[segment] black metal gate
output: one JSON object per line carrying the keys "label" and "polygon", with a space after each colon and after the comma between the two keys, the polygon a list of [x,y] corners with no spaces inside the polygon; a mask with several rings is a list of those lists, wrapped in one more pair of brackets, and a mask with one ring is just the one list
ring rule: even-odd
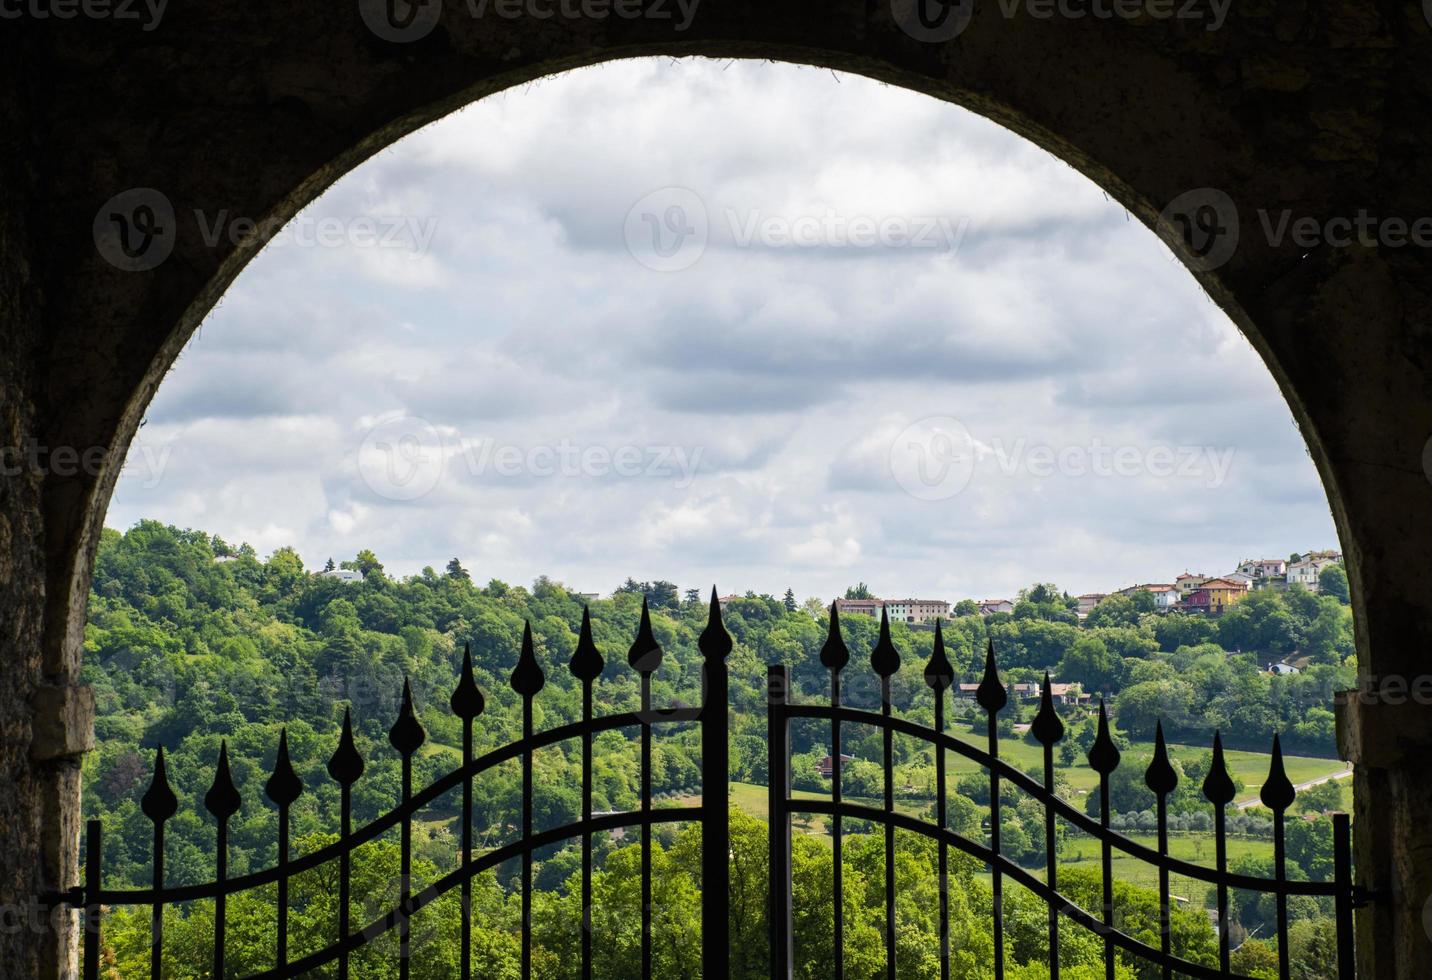
{"label": "black metal gate", "polygon": [[[380,935],[396,932],[400,977],[409,976],[411,919],[439,896],[459,888],[463,899],[461,977],[471,977],[471,892],[474,875],[509,861],[521,861],[521,977],[532,976],[533,851],[579,837],[582,842],[581,976],[592,978],[592,835],[624,827],[641,828],[641,974],[652,975],[652,825],[666,821],[698,822],[701,827],[703,977],[728,977],[730,932],[729,715],[726,659],[732,648],[713,589],[708,621],[698,643],[703,659],[702,707],[654,708],[651,681],[663,658],[645,606],[627,661],[640,677],[640,711],[593,717],[593,686],[605,667],[586,614],[568,668],[583,686],[581,721],[537,732],[532,707],[545,682],[528,626],[510,684],[522,700],[523,738],[474,758],[473,726],[486,707],[467,653],[449,706],[464,728],[462,766],[414,792],[411,761],[426,739],[407,685],[388,740],[401,759],[401,800],[395,809],[356,830],[351,825],[352,787],[365,771],[347,715],[327,772],[340,788],[340,837],[328,847],[291,859],[289,811],[304,787],[290,764],[285,733],[265,792],[278,811],[278,861],[274,868],[230,878],[227,874],[228,822],[241,805],[223,746],[204,806],[216,820],[216,879],[197,886],[165,886],[164,824],[178,811],[178,802],[167,782],[162,748],[141,808],[153,825],[153,885],[145,890],[104,888],[102,824],[88,822],[85,883],[54,899],[82,910],[84,980],[99,978],[103,906],[149,906],[152,910],[151,976],[163,975],[163,908],[209,898],[216,902],[212,977],[225,975],[225,902],[229,895],[273,884],[278,887],[274,966],[250,979],[293,977],[330,964],[347,979],[351,953]],[[787,666],[771,666],[768,677],[770,900],[768,914],[772,980],[793,976],[791,814],[799,812],[829,816],[834,841],[834,980],[844,978],[842,847],[844,818],[869,821],[884,828],[885,977],[895,979],[895,830],[925,835],[939,844],[941,978],[949,978],[948,855],[951,847],[989,866],[996,911],[1008,877],[1048,904],[1049,975],[1057,980],[1061,918],[1102,936],[1106,976],[1114,980],[1116,950],[1160,966],[1164,976],[1230,978],[1229,888],[1271,893],[1276,897],[1280,975],[1288,978],[1287,900],[1290,895],[1328,896],[1336,903],[1338,977],[1353,977],[1352,911],[1367,895],[1353,884],[1349,819],[1335,814],[1335,873],[1333,882],[1291,881],[1285,873],[1284,820],[1294,795],[1274,736],[1271,770],[1260,797],[1273,814],[1276,875],[1270,879],[1232,873],[1227,869],[1225,816],[1235,792],[1215,733],[1212,768],[1201,787],[1214,812],[1216,865],[1210,869],[1169,856],[1166,803],[1178,780],[1166,754],[1161,726],[1145,781],[1157,798],[1158,848],[1153,850],[1110,829],[1109,778],[1120,762],[1102,706],[1089,764],[1099,774],[1100,818],[1094,821],[1054,794],[1053,749],[1065,734],[1046,679],[1032,733],[1043,747],[1043,784],[1000,759],[997,717],[1008,701],[990,646],[976,700],[988,715],[988,747],[982,750],[945,733],[945,693],[956,680],[937,624],[923,679],[935,695],[933,729],[893,715],[890,680],[901,667],[885,618],[869,661],[881,687],[880,713],[845,706],[840,682],[849,658],[834,606],[821,659],[830,676],[828,704],[794,703]],[[652,729],[674,723],[696,723],[701,729],[702,804],[652,809]],[[288,950],[288,883],[293,876],[333,861],[338,867],[338,925],[331,944],[291,961]],[[582,819],[554,829],[533,831],[533,752],[572,739],[582,743]],[[1217,890],[1220,965],[1215,968],[1181,959],[1170,950],[1170,872],[1211,883]],[[415,813],[460,786],[462,793],[461,864],[417,893],[411,891],[412,824]],[[641,796],[639,810],[593,815],[593,736],[616,729],[640,729]],[[521,835],[512,842],[476,855],[473,846],[473,778],[511,759],[522,764]],[[396,827],[400,833],[400,893],[393,908],[354,929],[349,917],[352,852]],[[1111,863],[1114,848],[1158,868],[1161,940],[1157,949],[1116,928]],[[1096,915],[1060,894],[1055,848],[1057,817],[1100,840],[1104,907]],[[1042,878],[1000,853],[1000,780],[1008,780],[1044,805],[1046,868]],[[936,809],[933,823],[901,812],[894,805],[892,744],[897,732],[936,748]],[[841,725],[870,725],[883,733],[883,806],[873,807],[842,799]],[[829,722],[833,791],[829,799],[793,799],[790,778],[790,725],[795,719],[817,719]],[[989,844],[948,829],[946,755],[951,751],[973,761],[989,774]],[[994,975],[1004,975],[1003,921],[994,914]]]}
{"label": "black metal gate", "polygon": [[[1020,884],[1048,904],[1049,976],[1058,980],[1061,916],[1102,936],[1106,979],[1114,980],[1116,949],[1160,966],[1165,979],[1176,974],[1204,978],[1238,977],[1230,970],[1229,888],[1246,889],[1275,895],[1280,977],[1289,978],[1287,896],[1330,896],[1336,904],[1337,976],[1344,980],[1354,977],[1352,911],[1366,896],[1353,884],[1349,816],[1334,814],[1335,873],[1333,882],[1290,881],[1286,876],[1284,817],[1296,794],[1283,768],[1279,738],[1273,737],[1271,769],[1260,798],[1273,814],[1276,877],[1267,879],[1229,872],[1226,857],[1226,809],[1237,791],[1227,772],[1220,737],[1214,733],[1212,767],[1201,788],[1214,811],[1216,866],[1209,869],[1168,855],[1167,800],[1178,782],[1158,726],[1155,752],[1144,779],[1157,798],[1157,851],[1110,830],[1109,779],[1121,761],[1101,702],[1097,735],[1087,759],[1099,776],[1100,820],[1094,821],[1055,794],[1053,748],[1065,735],[1045,675],[1039,711],[1030,729],[1043,748],[1043,785],[1000,758],[997,719],[1009,696],[999,677],[991,643],[976,697],[987,716],[988,739],[985,751],[945,734],[945,693],[956,681],[938,621],[923,678],[935,697],[933,730],[892,715],[891,679],[901,666],[885,614],[869,666],[880,679],[881,712],[851,709],[842,702],[841,673],[850,660],[834,604],[821,660],[830,675],[828,704],[796,704],[790,698],[790,673],[785,665],[768,668],[769,793],[771,889],[769,929],[773,980],[792,976],[791,813],[829,815],[834,846],[834,980],[844,978],[842,847],[842,819],[853,818],[883,826],[885,847],[884,896],[885,978],[896,978],[895,829],[920,834],[939,842],[941,980],[949,979],[948,854],[952,847],[988,865],[993,889],[994,976],[1005,976],[1001,893],[1005,876]],[[1207,882],[1217,887],[1219,966],[1215,969],[1174,956],[1170,948],[1170,871]],[[1116,928],[1111,863],[1114,848],[1159,868],[1160,948],[1150,946]],[[1059,893],[1055,840],[1056,816],[1101,841],[1102,911],[1096,916]],[[1045,877],[1032,873],[1001,854],[1000,780],[1007,780],[1044,805]],[[893,737],[897,732],[936,747],[936,818],[933,823],[895,810],[893,786]],[[950,831],[946,817],[946,754],[950,751],[974,761],[989,774],[989,844]],[[878,808],[844,801],[841,789],[841,724],[873,726],[883,733],[883,806]],[[820,719],[830,722],[831,799],[795,799],[790,793],[789,730],[793,719]]]}

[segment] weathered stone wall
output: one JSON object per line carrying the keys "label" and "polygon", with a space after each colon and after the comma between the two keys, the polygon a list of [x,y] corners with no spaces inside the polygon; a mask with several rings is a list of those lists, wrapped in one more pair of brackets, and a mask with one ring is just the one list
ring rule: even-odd
{"label": "weathered stone wall", "polygon": [[[1283,212],[1324,222],[1366,212],[1409,219],[1432,215],[1432,31],[1419,3],[1238,1],[1216,31],[1203,21],[1037,18],[980,1],[966,30],[949,43],[925,43],[899,27],[886,0],[703,0],[686,31],[656,19],[472,16],[470,4],[450,0],[421,39],[397,44],[366,26],[360,12],[383,4],[263,5],[217,0],[168,7],[157,27],[75,20],[26,23],[22,106],[7,106],[4,131],[25,133],[22,149],[5,144],[0,204],[2,315],[5,437],[78,447],[126,447],[155,388],[196,326],[253,251],[204,241],[192,209],[282,221],[352,167],[405,133],[478,97],[554,71],[615,57],[654,54],[770,57],[855,71],[964,104],[1022,133],[1081,169],[1148,224],[1184,192],[1211,187],[1227,194],[1239,243],[1224,263],[1196,274],[1263,356],[1291,406],[1330,494],[1352,581],[1360,660],[1367,674],[1411,680],[1427,669],[1432,616],[1432,492],[1422,455],[1432,428],[1432,264],[1426,247],[1275,241],[1263,228]],[[84,695],[66,686],[77,668],[90,561],[117,464],[71,478],[6,480],[0,501],[5,670],[0,673],[0,816],[14,813],[19,832],[0,836],[0,883],[31,888],[41,826],[72,829],[35,801],[66,794],[76,733],[59,725],[36,753],[27,719],[37,671],[50,681],[45,715],[83,719]],[[1421,911],[1432,892],[1432,785],[1420,764],[1432,750],[1432,710],[1377,702],[1343,713],[1343,740],[1359,767],[1358,858],[1362,877],[1386,898],[1361,916],[1361,962],[1367,975],[1420,977],[1432,954]],[[91,232],[97,210],[114,195],[135,188],[157,188],[176,210],[169,258],[148,271],[123,271],[100,257]],[[1,951],[32,958],[39,955],[26,937],[0,936]]]}
{"label": "weathered stone wall", "polygon": [[34,164],[38,133],[29,120],[27,100],[13,96],[26,90],[24,59],[13,32],[0,37],[0,87],[10,95],[0,105],[0,188],[0,331],[4,352],[0,359],[0,445],[5,451],[0,464],[0,963],[6,976],[56,975],[70,966],[64,958],[73,944],[68,915],[53,916],[40,897],[67,879],[76,859],[78,756],[64,758],[43,748],[56,746],[52,732],[37,739],[34,720],[37,705],[49,703],[42,666],[46,572],[40,474],[18,462],[38,438],[35,352],[42,316],[36,266]]}

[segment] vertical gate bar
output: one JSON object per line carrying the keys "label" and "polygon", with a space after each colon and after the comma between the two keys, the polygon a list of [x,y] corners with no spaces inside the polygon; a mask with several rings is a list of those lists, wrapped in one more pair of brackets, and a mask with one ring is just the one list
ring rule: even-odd
{"label": "vertical gate bar", "polygon": [[[887,980],[896,980],[895,852],[895,827],[888,817],[894,813],[893,796],[893,728],[887,723],[883,728],[883,807],[887,817],[884,828],[885,856],[885,917],[886,973]],[[888,721],[892,716],[892,696],[890,676],[886,675],[882,677],[881,695],[882,699],[882,717]]]}
{"label": "vertical gate bar", "polygon": [[699,646],[704,658],[704,685],[701,733],[703,797],[702,873],[703,977],[712,979],[730,976],[730,940],[729,917],[730,895],[729,756],[729,722],[727,658],[734,644],[721,623],[721,613],[716,591],[713,586],[708,623],[699,638]]}
{"label": "vertical gate bar", "polygon": [[[841,725],[839,717],[833,714],[831,722],[832,798],[836,810],[831,819],[833,850],[833,980],[844,980],[844,907],[843,858],[843,819],[839,811],[842,800],[842,748]],[[834,713],[841,708],[840,673],[849,662],[849,652],[843,640],[839,623],[839,606],[834,600],[830,606],[828,635],[820,653],[821,664],[830,671],[830,703]],[[781,705],[785,704],[784,687]]]}
{"label": "vertical gate bar", "polygon": [[1219,948],[1220,968],[1225,974],[1230,972],[1229,900],[1227,880],[1226,819],[1226,810],[1224,805],[1217,805],[1215,809],[1215,831],[1216,865],[1218,877],[1217,888],[1217,906],[1219,926]]}
{"label": "vertical gate bar", "polygon": [[1063,738],[1065,729],[1053,702],[1052,682],[1049,672],[1045,671],[1040,693],[1040,708],[1030,726],[1030,732],[1042,746],[1044,811],[1045,863],[1046,881],[1051,893],[1047,906],[1048,960],[1051,980],[1058,980],[1060,972],[1059,907],[1056,900],[1058,885],[1056,834],[1054,764],[1053,756],[1054,746]]}
{"label": "vertical gate bar", "polygon": [[[153,905],[151,911],[151,948],[150,952],[151,980],[160,980],[162,973],[163,920],[163,902],[157,900]],[[154,829],[153,846],[153,864],[152,885],[157,894],[162,890],[164,878],[164,835],[163,822],[156,822]]]}
{"label": "vertical gate bar", "polygon": [[521,980],[530,980],[532,973],[532,915],[533,861],[531,840],[533,832],[533,795],[534,731],[533,699],[545,685],[545,675],[537,662],[530,621],[524,624],[520,655],[510,678],[510,685],[522,698],[522,795],[521,838],[523,846],[521,869]]}
{"label": "vertical gate bar", "polygon": [[1145,772],[1145,785],[1155,794],[1156,803],[1157,844],[1161,861],[1159,865],[1160,950],[1164,958],[1161,973],[1164,980],[1172,980],[1172,968],[1169,960],[1171,949],[1171,918],[1168,868],[1163,862],[1168,856],[1167,799],[1178,786],[1178,775],[1169,760],[1161,720],[1156,723],[1154,754]]}
{"label": "vertical gate bar", "polygon": [[532,911],[533,866],[530,842],[533,831],[533,746],[534,732],[533,702],[530,696],[523,699],[522,811],[522,840],[524,846],[521,871],[521,980],[530,980],[532,973],[531,915]]}
{"label": "vertical gate bar", "polygon": [[[353,741],[350,709],[345,707],[339,742],[327,765],[328,774],[340,785],[340,841],[347,844],[351,833],[351,787],[364,771],[364,763]],[[338,980],[349,980],[349,953],[346,943],[349,937],[350,926],[351,852],[345,847],[339,857],[338,940],[340,945],[338,961]]]}
{"label": "vertical gate bar", "polygon": [[279,816],[278,867],[277,897],[278,907],[277,914],[276,967],[281,971],[287,967],[288,945],[288,877],[287,866],[289,858],[290,828],[289,806],[285,805],[280,807]]}
{"label": "vertical gate bar", "polygon": [[[473,803],[471,766],[473,759],[473,717],[464,717],[463,722],[463,769],[464,773],[462,811],[462,831],[461,835],[462,863],[465,872],[472,866],[472,835]],[[466,872],[462,884],[462,906],[460,972],[461,980],[471,980],[472,910],[472,876]]]}
{"label": "vertical gate bar", "polygon": [[[1002,896],[1003,892],[1002,871],[998,860],[1001,855],[1001,815],[1000,782],[998,769],[992,766],[990,771],[991,813],[990,831],[991,851],[995,861],[991,866],[992,880],[994,963],[994,975],[997,980],[1004,978],[1004,929]],[[999,754],[997,717],[993,711],[988,714],[988,730],[987,734],[988,754],[993,762],[998,762]]]}
{"label": "vertical gate bar", "polygon": [[[1052,893],[1058,891],[1056,855],[1056,825],[1055,812],[1049,798],[1044,801],[1045,821],[1045,839],[1046,881]],[[1059,980],[1059,912],[1056,902],[1051,898],[1048,907],[1048,940],[1050,980]],[[1054,778],[1053,749],[1054,744],[1051,740],[1043,745],[1043,783],[1045,791],[1051,799],[1054,795]],[[1047,673],[1044,686],[1048,689],[1049,681]]]}
{"label": "vertical gate bar", "polygon": [[[937,823],[942,833],[938,846],[938,876],[940,919],[940,970],[941,980],[950,980],[948,844],[944,840],[943,833],[947,828],[946,771],[945,750],[937,741],[935,745],[937,791],[936,814]],[[936,734],[943,735],[945,729],[943,689],[935,688],[934,722]]]}
{"label": "vertical gate bar", "polygon": [[1106,706],[1102,698],[1099,706],[1096,736],[1088,752],[1089,765],[1099,774],[1102,899],[1101,929],[1103,933],[1105,980],[1115,980],[1115,951],[1112,937],[1114,918],[1112,868],[1112,850],[1110,842],[1110,777],[1120,763],[1120,753],[1110,733]]}
{"label": "vertical gate bar", "polygon": [[141,811],[154,823],[152,881],[157,900],[151,906],[150,969],[152,980],[158,980],[162,974],[163,924],[163,901],[158,897],[164,886],[164,825],[177,811],[179,801],[168,784],[163,745],[157,748],[152,782],[141,799]]}
{"label": "vertical gate bar", "polygon": [[641,716],[640,807],[642,816],[641,839],[641,958],[643,978],[652,976],[652,929],[651,804],[652,727],[650,721],[651,703],[651,672],[642,671],[640,687],[640,706]]}
{"label": "vertical gate bar", "polygon": [[411,755],[404,754],[402,761],[401,778],[401,789],[403,813],[400,825],[400,876],[399,929],[399,980],[407,980],[410,974],[411,939],[409,906],[411,893],[411,815],[408,809],[412,788],[412,774]]}
{"label": "vertical gate bar", "polygon": [[1273,814],[1275,874],[1277,890],[1275,894],[1276,910],[1276,926],[1278,933],[1279,980],[1290,980],[1290,960],[1287,930],[1288,926],[1285,821],[1286,810],[1296,800],[1296,789],[1288,778],[1283,764],[1280,737],[1274,733],[1272,744],[1269,773],[1259,793],[1260,800]]}
{"label": "vertical gate bar", "polygon": [[992,641],[988,641],[983,675],[976,693],[977,701],[987,714],[987,746],[991,763],[989,772],[990,794],[990,816],[991,872],[993,914],[994,974],[997,980],[1003,980],[1005,953],[1004,949],[1003,892],[1001,857],[1001,803],[1000,799],[998,713],[1008,703],[1008,693],[999,678]]}
{"label": "vertical gate bar", "polygon": [[291,766],[285,726],[281,731],[273,772],[264,787],[265,795],[279,807],[279,824],[277,870],[277,931],[275,957],[277,971],[282,975],[287,975],[288,957],[289,909],[288,904],[289,889],[290,829],[291,806],[302,793],[303,783]]}
{"label": "vertical gate bar", "polygon": [[205,807],[217,820],[216,849],[216,882],[218,890],[215,900],[215,914],[212,980],[223,980],[224,970],[226,924],[227,872],[227,822],[241,807],[241,798],[233,783],[228,761],[226,740],[221,740],[221,746],[213,782],[204,799]]}
{"label": "vertical gate bar", "polygon": [[[832,754],[832,798],[837,810],[832,819],[833,843],[833,930],[834,964],[833,980],[844,980],[844,920],[843,847],[843,819],[838,811],[842,800],[842,749],[841,724],[838,717],[832,719],[831,728]],[[839,669],[831,669],[831,707],[839,710],[841,697]]]}
{"label": "vertical gate bar", "polygon": [[1210,766],[1202,787],[1203,796],[1214,806],[1217,894],[1220,970],[1225,974],[1230,973],[1230,945],[1226,826],[1226,808],[1236,797],[1236,787],[1226,768],[1220,732],[1215,731]]}
{"label": "vertical gate bar", "polygon": [[[782,664],[768,667],[768,749],[769,888],[770,900],[768,929],[770,940],[771,980],[789,980],[792,974],[790,846],[790,823],[787,802],[789,795],[789,723],[786,710],[790,670]],[[840,962],[841,956],[837,946],[836,961]]]}
{"label": "vertical gate bar", "polygon": [[[1172,980],[1172,966],[1167,960],[1171,953],[1171,917],[1169,872],[1167,866],[1161,862],[1159,869],[1160,923],[1160,948],[1165,958],[1162,970],[1163,980]],[[1157,841],[1160,858],[1168,858],[1167,800],[1163,794],[1158,794],[1156,801]]]}
{"label": "vertical gate bar", "polygon": [[405,678],[398,717],[388,732],[389,743],[401,755],[400,883],[400,890],[398,910],[399,970],[400,980],[408,980],[411,970],[412,813],[409,806],[412,796],[412,758],[425,741],[426,735],[416,716],[409,679]]}
{"label": "vertical gate bar", "polygon": [[1340,980],[1353,980],[1355,973],[1353,921],[1353,875],[1350,818],[1347,813],[1332,813],[1334,844],[1334,878],[1337,889],[1335,900],[1337,943],[1337,967]]}
{"label": "vertical gate bar", "polygon": [[98,980],[101,930],[100,895],[101,883],[103,826],[100,820],[87,821],[84,926],[84,980]]}
{"label": "vertical gate bar", "polygon": [[1113,921],[1112,850],[1108,835],[1110,828],[1110,796],[1109,775],[1101,772],[1099,789],[1100,797],[1100,828],[1104,832],[1101,836],[1102,914],[1101,920],[1104,932],[1104,959],[1106,980],[1115,980],[1115,953],[1112,939]]}
{"label": "vertical gate bar", "polygon": [[948,659],[944,648],[942,623],[937,617],[931,656],[924,669],[924,679],[934,696],[934,729],[936,736],[934,743],[937,797],[935,811],[936,818],[941,834],[938,843],[938,878],[940,925],[940,980],[949,980],[949,898],[948,845],[943,836],[947,829],[947,790],[946,753],[939,739],[945,731],[944,704],[945,691],[954,684],[954,670]]}
{"label": "vertical gate bar", "polygon": [[225,884],[227,873],[227,819],[220,819],[217,832],[216,877],[220,890],[215,899],[215,934],[212,977],[216,980],[221,980],[224,976],[224,967],[226,932],[226,888]]}
{"label": "vertical gate bar", "polygon": [[461,837],[463,878],[461,896],[461,935],[460,974],[461,980],[471,980],[471,953],[472,881],[470,869],[472,860],[473,778],[473,721],[485,708],[485,699],[473,678],[470,644],[465,644],[463,660],[459,682],[449,700],[450,709],[463,721],[463,788]]}
{"label": "vertical gate bar", "polygon": [[582,835],[581,938],[581,980],[592,980],[592,833],[589,827],[592,815],[593,771],[593,738],[590,728],[593,716],[593,685],[603,672],[605,662],[593,640],[589,607],[584,607],[578,642],[568,666],[570,671],[582,684],[582,817],[584,828]]}
{"label": "vertical gate bar", "polygon": [[891,678],[900,668],[900,656],[891,639],[889,627],[888,611],[882,607],[878,641],[870,653],[871,668],[881,679],[881,703],[883,756],[882,760],[885,858],[885,925],[886,979],[896,979],[895,893],[895,840],[894,825],[890,818],[893,814],[893,731],[891,724],[893,705]]}
{"label": "vertical gate bar", "polygon": [[[349,936],[350,924],[351,855],[349,850],[345,848],[340,855],[339,874],[338,937],[340,944],[344,944]],[[351,832],[351,784],[345,783],[340,786],[340,840],[347,842]],[[349,952],[345,944],[341,946],[338,962],[338,980],[349,980]]]}
{"label": "vertical gate bar", "polygon": [[[592,832],[587,828],[582,836],[582,939],[581,946],[582,968],[582,980],[592,980],[592,931],[593,927],[592,906]],[[592,816],[593,752],[593,737],[588,729],[583,735],[582,776],[582,815],[584,824],[589,824]],[[583,686],[583,723],[589,726],[593,715],[593,695],[592,680],[586,680]]]}

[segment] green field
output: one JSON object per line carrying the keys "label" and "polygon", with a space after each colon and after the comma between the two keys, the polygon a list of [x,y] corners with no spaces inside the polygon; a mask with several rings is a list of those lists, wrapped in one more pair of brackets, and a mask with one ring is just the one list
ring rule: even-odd
{"label": "green field", "polygon": [[[1267,774],[1270,758],[1269,754],[1229,749],[1224,754],[1230,773],[1245,785],[1236,802],[1255,801]],[[1284,766],[1289,779],[1295,784],[1344,771],[1347,767],[1343,761],[1331,759],[1284,755]],[[1021,738],[1001,738],[1000,753],[1002,759],[1023,770],[1037,769],[1043,765],[1042,747]],[[1098,786],[1098,776],[1080,759],[1073,767],[1063,767],[1056,762],[1056,770],[1063,773],[1074,790],[1086,793]],[[976,762],[952,754],[947,765],[952,775],[984,771]],[[1207,751],[1211,746],[1169,744],[1170,757],[1192,759]],[[963,725],[952,730],[956,737],[977,747],[984,748],[985,736],[974,732],[969,726]],[[1124,756],[1126,763],[1153,752],[1152,742],[1135,742]]]}

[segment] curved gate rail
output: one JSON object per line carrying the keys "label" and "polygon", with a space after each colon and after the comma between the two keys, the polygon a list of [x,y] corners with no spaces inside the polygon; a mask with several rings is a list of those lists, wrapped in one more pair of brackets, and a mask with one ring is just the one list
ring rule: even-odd
{"label": "curved gate rail", "polygon": [[[460,886],[463,903],[461,977],[471,977],[471,879],[480,872],[520,856],[522,901],[521,977],[531,977],[532,855],[535,849],[579,837],[582,841],[582,977],[592,976],[592,833],[632,826],[641,827],[642,928],[641,945],[643,976],[651,976],[651,825],[669,821],[700,821],[702,828],[703,975],[712,978],[727,976],[729,961],[728,681],[725,660],[732,648],[713,589],[708,622],[697,643],[703,657],[703,708],[652,709],[650,680],[664,658],[643,601],[640,625],[627,659],[641,679],[640,711],[593,717],[593,686],[605,667],[585,610],[578,645],[567,667],[583,686],[582,721],[535,733],[532,702],[545,683],[528,624],[510,684],[523,700],[523,739],[473,758],[473,724],[486,705],[473,677],[470,651],[465,651],[461,677],[449,705],[463,724],[463,765],[414,794],[411,759],[426,739],[405,680],[400,712],[388,739],[403,761],[400,806],[357,830],[351,828],[351,789],[364,770],[346,709],[339,745],[326,768],[341,790],[341,833],[337,842],[295,859],[289,856],[289,810],[304,788],[289,761],[286,733],[281,735],[274,771],[264,789],[279,814],[278,863],[273,869],[227,878],[227,823],[242,805],[230,773],[226,744],[222,746],[205,806],[217,821],[216,880],[200,886],[164,886],[164,823],[178,811],[178,801],[167,782],[162,747],[140,809],[154,824],[153,887],[140,890],[109,890],[102,885],[102,822],[88,821],[85,884],[53,898],[82,910],[84,980],[98,980],[102,906],[123,905],[152,907],[151,976],[162,976],[164,906],[210,898],[216,903],[212,978],[224,978],[226,897],[277,882],[278,889],[274,968],[252,976],[251,980],[293,977],[335,961],[339,978],[349,977],[349,954],[376,937],[397,930],[400,977],[410,975],[410,918],[441,895]],[[701,726],[703,805],[651,809],[651,738],[654,723],[695,722]],[[288,883],[292,876],[335,860],[339,866],[338,934],[328,947],[290,962],[288,955]],[[578,737],[582,742],[582,820],[560,827],[534,833],[532,756],[535,750]],[[411,892],[411,824],[414,813],[462,785],[461,865],[417,894]],[[522,765],[521,838],[477,857],[472,853],[472,778],[499,764],[519,757]],[[350,862],[354,850],[396,826],[400,832],[400,893],[397,906],[353,933],[349,922]],[[592,812],[592,744],[595,734],[623,728],[640,728],[641,809],[594,816]]]}
{"label": "curved gate rail", "polygon": [[[1273,738],[1270,772],[1259,798],[1273,813],[1275,878],[1234,874],[1227,869],[1225,816],[1237,790],[1226,770],[1220,736],[1214,733],[1212,765],[1201,789],[1213,807],[1217,866],[1208,868],[1171,857],[1168,852],[1167,803],[1178,779],[1168,758],[1160,723],[1145,781],[1156,797],[1157,851],[1110,830],[1109,782],[1120,761],[1101,702],[1097,735],[1087,758],[1099,777],[1100,817],[1096,822],[1054,793],[1053,750],[1064,734],[1045,674],[1040,709],[1030,729],[1043,748],[1043,785],[999,758],[998,714],[1008,702],[990,643],[976,699],[987,715],[988,747],[983,751],[944,732],[944,693],[956,681],[937,620],[932,651],[923,675],[934,696],[934,729],[892,716],[891,679],[901,666],[884,611],[870,664],[881,683],[880,713],[844,707],[841,700],[841,673],[849,661],[834,603],[820,662],[830,673],[829,704],[793,704],[788,667],[770,666],[768,677],[769,796],[771,888],[769,922],[772,980],[789,980],[794,969],[791,868],[791,814],[798,812],[830,816],[834,855],[834,980],[844,978],[842,847],[843,817],[869,821],[884,827],[885,860],[884,931],[887,980],[896,978],[894,838],[896,828],[926,836],[939,843],[940,957],[942,980],[949,979],[948,854],[951,846],[990,867],[993,894],[994,976],[1004,976],[1003,922],[999,912],[1005,876],[1017,882],[1048,904],[1049,976],[1058,980],[1060,915],[1102,936],[1106,978],[1114,979],[1116,949],[1160,966],[1165,979],[1175,974],[1203,978],[1238,978],[1230,969],[1228,890],[1233,887],[1275,895],[1280,978],[1288,979],[1287,900],[1290,894],[1333,897],[1337,935],[1337,975],[1343,980],[1354,977],[1352,911],[1369,896],[1352,881],[1350,822],[1346,814],[1333,814],[1335,879],[1331,882],[1290,881],[1286,876],[1285,815],[1296,793],[1284,770],[1278,737]],[[1170,950],[1170,871],[1216,885],[1220,962],[1216,969],[1178,957]],[[1159,869],[1160,945],[1157,949],[1114,927],[1112,850],[1116,849]],[[1093,915],[1059,892],[1055,842],[1056,815],[1101,841],[1102,913]],[[1042,803],[1045,811],[1045,877],[1037,876],[1000,853],[1000,783],[1003,778]],[[894,810],[892,737],[898,732],[936,747],[936,811],[933,823]],[[989,773],[989,846],[948,830],[946,808],[946,752],[972,760]],[[883,807],[850,804],[841,798],[841,724],[869,725],[883,732]],[[791,797],[789,735],[791,720],[801,718],[829,721],[832,792],[830,799],[796,799]]]}

